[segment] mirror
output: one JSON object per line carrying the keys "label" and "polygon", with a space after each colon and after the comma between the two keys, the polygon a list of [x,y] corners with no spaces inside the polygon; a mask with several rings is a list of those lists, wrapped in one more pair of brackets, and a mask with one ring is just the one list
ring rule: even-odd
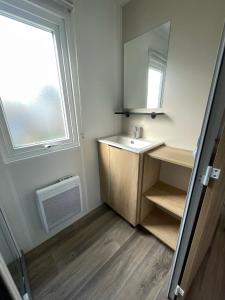
{"label": "mirror", "polygon": [[124,44],[124,109],[140,109],[144,108],[149,109],[157,109],[163,106],[163,97],[166,74],[170,27],[170,22],[168,22]]}

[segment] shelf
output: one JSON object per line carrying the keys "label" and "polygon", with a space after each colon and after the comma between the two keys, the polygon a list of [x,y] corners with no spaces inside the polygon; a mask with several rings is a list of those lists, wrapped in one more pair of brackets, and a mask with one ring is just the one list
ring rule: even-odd
{"label": "shelf", "polygon": [[177,242],[178,234],[179,230],[180,222],[174,218],[160,210],[156,208],[142,221],[141,225],[147,230],[159,239],[173,250],[175,251]]}
{"label": "shelf", "polygon": [[159,159],[159,160],[171,163],[185,167],[189,168],[193,168],[194,163],[194,159],[191,151],[180,149],[175,148],[166,146],[162,146],[148,153],[149,156],[153,158]]}
{"label": "shelf", "polygon": [[145,198],[154,203],[160,207],[170,212],[181,220],[183,213],[185,204],[186,194],[185,192],[179,189],[169,185],[162,182],[158,182],[145,193],[144,194]]}
{"label": "shelf", "polygon": [[126,115],[124,116],[129,117],[131,115],[149,115],[152,119],[156,119],[155,118],[160,115],[165,115],[165,113],[159,112],[161,113],[151,112],[140,112],[124,111],[118,111],[113,114]]}

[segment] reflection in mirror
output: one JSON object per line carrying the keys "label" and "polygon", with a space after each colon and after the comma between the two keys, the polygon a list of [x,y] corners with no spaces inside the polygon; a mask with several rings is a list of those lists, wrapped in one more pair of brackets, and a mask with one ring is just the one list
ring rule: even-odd
{"label": "reflection in mirror", "polygon": [[162,107],[164,87],[165,83],[168,50],[170,27],[170,21],[130,41],[124,44],[124,108],[129,109],[141,109],[139,108],[156,109]]}

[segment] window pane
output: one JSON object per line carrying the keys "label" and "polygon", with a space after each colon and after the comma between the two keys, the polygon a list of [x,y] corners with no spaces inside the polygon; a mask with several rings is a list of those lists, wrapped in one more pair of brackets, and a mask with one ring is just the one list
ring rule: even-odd
{"label": "window pane", "polygon": [[0,39],[1,43],[0,50],[0,93],[1,101],[13,146],[18,147],[27,146],[33,144],[39,144],[48,141],[63,139],[67,139],[67,127],[62,94],[53,34],[51,32],[40,29],[0,15]]}
{"label": "window pane", "polygon": [[152,69],[154,68],[149,68],[148,73],[148,89],[147,104],[147,108],[159,108],[160,106],[162,84],[163,74],[160,70]]}

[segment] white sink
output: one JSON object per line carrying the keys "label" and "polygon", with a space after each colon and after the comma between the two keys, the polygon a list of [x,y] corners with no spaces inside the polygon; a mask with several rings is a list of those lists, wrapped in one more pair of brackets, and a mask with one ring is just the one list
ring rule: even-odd
{"label": "white sink", "polygon": [[163,144],[163,142],[156,141],[152,141],[141,139],[136,139],[126,136],[114,136],[110,137],[104,138],[97,140],[101,143],[104,143],[112,146],[127,150],[133,152],[137,153],[141,153],[154,148]]}

